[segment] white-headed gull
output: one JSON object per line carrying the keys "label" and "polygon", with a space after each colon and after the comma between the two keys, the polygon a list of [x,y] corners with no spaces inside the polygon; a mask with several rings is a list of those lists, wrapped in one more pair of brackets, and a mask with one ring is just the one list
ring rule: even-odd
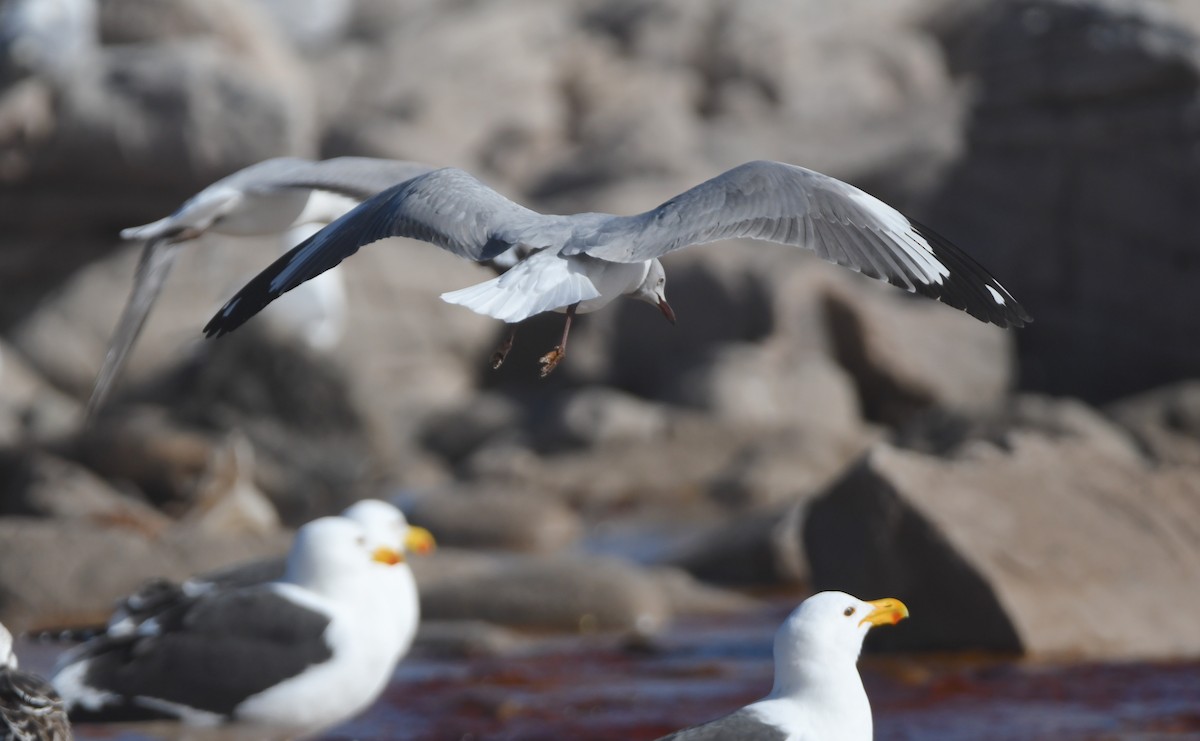
{"label": "white-headed gull", "polygon": [[[364,710],[382,692],[412,638],[399,625],[416,625],[416,589],[396,590],[397,570],[409,572],[402,550],[379,544],[361,524],[345,517],[327,517],[312,521],[298,531],[281,581],[242,587],[215,587],[177,603],[138,624],[132,632],[102,635],[64,654],[53,680],[74,714],[99,721],[173,716],[188,724],[209,725],[230,721],[311,732],[332,726]],[[409,546],[420,540],[425,550],[433,544],[425,531],[404,529]]]}
{"label": "white-headed gull", "polygon": [[793,612],[776,633],[774,643],[775,683],[767,697],[721,718],[671,734],[660,741],[842,741],[871,741],[873,734],[872,712],[856,664],[865,635],[874,626],[896,623],[908,616],[907,606],[895,599],[863,601],[842,592],[822,592],[809,597]]}

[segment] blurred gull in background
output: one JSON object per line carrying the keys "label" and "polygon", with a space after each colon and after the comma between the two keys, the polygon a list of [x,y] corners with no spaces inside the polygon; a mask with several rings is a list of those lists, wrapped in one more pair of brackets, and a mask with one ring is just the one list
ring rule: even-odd
{"label": "blurred gull in background", "polygon": [[740,165],[665,202],[653,210],[629,217],[605,214],[543,215],[514,203],[462,170],[446,168],[417,177],[372,197],[276,261],[229,300],[204,328],[207,337],[218,337],[238,327],[284,293],[324,273],[367,244],[395,235],[425,240],[462,257],[481,262],[505,262],[513,266],[497,279],[441,295],[443,299],[514,325],[492,360],[498,367],[510,349],[516,324],[540,312],[563,311],[567,315],[561,342],[541,359],[543,377],[563,359],[573,315],[598,310],[623,294],[656,305],[672,323],[675,317],[665,297],[665,274],[659,258],[689,245],[738,238],[749,238],[809,248],[827,260],[964,310],[981,320],[1003,327],[1021,327],[1031,318],[1000,283],[970,257],[938,235],[857,188],[817,172],[785,163],[757,161]]}
{"label": "blurred gull in background", "polygon": [[332,726],[366,709],[382,691],[410,643],[412,630],[397,630],[397,626],[415,626],[417,613],[416,592],[403,551],[392,545],[402,530],[407,546],[426,551],[433,545],[428,533],[415,527],[372,532],[345,517],[325,517],[309,523],[298,531],[282,580],[257,586],[208,589],[192,598],[176,601],[129,632],[102,635],[64,654],[53,680],[73,713],[94,720],[177,718],[188,724],[211,725],[233,720],[269,727],[313,731]]}
{"label": "blurred gull in background", "polygon": [[[284,244],[289,247],[310,235],[312,227],[329,223],[366,198],[386,188],[428,171],[432,168],[413,162],[357,157],[344,157],[316,162],[298,158],[273,158],[248,167],[219,180],[189,199],[174,213],[150,224],[121,231],[122,239],[144,242],[132,290],[111,341],[86,409],[90,418],[104,404],[183,245],[208,233],[239,236],[284,234]],[[297,316],[290,323],[304,325],[303,337],[313,349],[328,350],[339,340],[344,323],[345,293],[339,276],[314,285],[309,293],[286,308]]]}

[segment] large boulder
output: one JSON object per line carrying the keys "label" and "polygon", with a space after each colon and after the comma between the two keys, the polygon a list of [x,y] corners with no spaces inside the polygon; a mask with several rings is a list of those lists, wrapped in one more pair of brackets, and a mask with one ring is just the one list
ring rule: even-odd
{"label": "large boulder", "polygon": [[243,533],[221,536],[188,527],[173,528],[155,537],[123,522],[99,527],[97,522],[83,519],[55,520],[5,516],[0,519],[0,621],[17,630],[105,621],[116,600],[130,593],[146,581],[158,577],[181,580],[195,574],[255,558],[277,555],[287,549],[290,535],[286,533],[248,535]]}
{"label": "large boulder", "polygon": [[459,574],[430,579],[436,564],[419,565],[416,571],[421,592],[422,615],[431,619],[480,620],[510,626],[570,631],[619,630],[651,635],[664,627],[671,617],[671,601],[649,573],[627,562],[613,558],[551,557],[490,558],[489,562]]}
{"label": "large boulder", "polygon": [[[1195,286],[1200,278],[1200,262],[1195,258],[1200,229],[1189,194],[1200,190],[1200,167],[1195,166],[1200,137],[1195,111],[1200,98],[1200,24],[1185,26],[1168,4],[1118,0],[1079,3],[1072,0],[993,0],[980,3],[950,3],[938,23],[952,68],[978,92],[966,124],[964,151],[945,177],[923,217],[940,232],[966,246],[1023,302],[1037,321],[1020,333],[1023,385],[1046,392],[1074,394],[1091,401],[1107,400],[1200,373],[1200,345],[1188,340],[1200,331]],[[1195,4],[1175,3],[1181,13]]]}
{"label": "large boulder", "polygon": [[413,497],[403,505],[411,523],[425,527],[434,533],[440,546],[529,551],[557,551],[576,540],[582,529],[579,517],[556,497],[553,492],[477,484],[440,488]]}
{"label": "large boulder", "polygon": [[265,158],[285,154],[314,155],[318,132],[310,87],[294,52],[252,4],[228,0],[161,3],[130,0],[55,4],[59,13],[47,12],[41,0],[13,0],[7,4],[0,46],[0,76],[19,80],[0,99],[0,217],[7,260],[0,278],[9,289],[0,301],[0,320],[6,325],[30,310],[39,298],[83,264],[110,250],[115,229],[152,220],[173,209],[182,199],[218,177]]}
{"label": "large boulder", "polygon": [[878,639],[889,648],[911,650],[985,650],[1097,658],[1200,656],[1200,625],[1190,617],[1199,607],[1194,586],[1200,574],[1200,541],[1192,524],[1200,514],[1200,487],[1194,474],[1182,470],[1156,472],[1078,440],[1053,440],[1041,434],[1013,432],[1006,448],[980,442],[948,460],[878,445],[838,483],[810,505],[803,532],[815,589],[840,589],[861,595],[897,595],[910,605],[914,619]]}
{"label": "large boulder", "polygon": [[983,413],[998,407],[1015,382],[1011,332],[983,323],[964,313],[893,291],[888,293],[841,288],[825,293],[827,314],[836,358],[854,380],[866,418],[896,426],[919,412],[933,408],[971,414]]}
{"label": "large boulder", "polygon": [[1117,401],[1106,408],[1107,413],[1129,432],[1154,461],[1170,465],[1200,466],[1200,381],[1184,381]]}

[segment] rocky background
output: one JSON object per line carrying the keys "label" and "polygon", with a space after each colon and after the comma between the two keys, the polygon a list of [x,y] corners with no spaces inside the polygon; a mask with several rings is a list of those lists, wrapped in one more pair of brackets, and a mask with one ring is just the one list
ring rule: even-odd
{"label": "rocky background", "polygon": [[[1122,0],[522,0],[510,3],[371,0],[42,0],[38,25],[9,0],[0,9],[0,617],[17,630],[103,619],[114,598],[152,576],[178,577],[286,549],[291,527],[366,495],[394,498],[445,547],[419,564],[427,646],[498,652],[524,628],[654,634],[682,615],[750,609],[762,592],[840,588],[863,596],[900,595],[919,617],[879,636],[884,647],[906,650],[993,650],[1043,656],[1198,657],[1200,649],[1200,231],[1200,4]],[[275,243],[209,237],[186,252],[135,353],[116,400],[93,428],[81,427],[81,408],[130,285],[139,247],[119,244],[118,229],[155,220],[219,176],[272,155],[325,157],[355,154],[465,167],[514,198],[546,211],[640,212],[724,169],[757,157],[792,161],[853,182],[944,233],[989,267],[1036,318],[1032,326],[1009,333],[778,246],[750,243],[696,247],[667,260],[676,328],[647,306],[625,301],[578,321],[568,358],[549,380],[538,380],[536,358],[554,344],[561,318],[536,317],[500,373],[487,366],[503,327],[436,298],[486,274],[426,244],[393,240],[364,250],[346,264],[351,321],[338,348],[318,356],[265,320],[218,342],[200,342],[199,327],[239,284],[276,257]]]}

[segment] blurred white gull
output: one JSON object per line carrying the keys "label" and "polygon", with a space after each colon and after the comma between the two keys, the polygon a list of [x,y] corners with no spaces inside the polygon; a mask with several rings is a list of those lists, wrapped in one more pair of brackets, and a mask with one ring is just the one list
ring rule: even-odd
{"label": "blurred white gull", "polygon": [[[361,712],[380,695],[412,638],[396,626],[416,623],[416,588],[398,592],[396,585],[405,580],[393,571],[410,572],[402,551],[376,543],[364,527],[346,517],[323,517],[299,529],[281,581],[242,587],[213,587],[193,597],[177,601],[124,634],[100,636],[64,654],[53,680],[74,715],[98,721],[172,717],[196,726],[234,721],[310,733],[336,724]],[[428,532],[404,529],[408,543],[431,547]]]}
{"label": "blurred white gull", "polygon": [[896,623],[908,616],[908,609],[899,600],[888,598],[866,602],[842,592],[822,592],[809,597],[790,615],[777,632],[774,641],[775,682],[770,695],[722,718],[666,736],[659,741],[870,741],[874,735],[871,709],[856,664],[866,633],[874,626]]}
{"label": "blurred white gull", "polygon": [[[102,632],[111,637],[131,635],[143,624],[209,592],[261,585],[282,578],[285,572],[285,562],[276,558],[240,564],[186,580],[181,584],[161,579],[153,580],[120,602]],[[398,553],[425,555],[435,548],[434,538],[426,529],[410,525],[400,509],[382,500],[364,499],[349,506],[339,515],[363,527],[370,547],[390,549]],[[395,625],[395,637],[405,654],[413,641],[419,620],[418,602],[415,582],[411,569],[383,569],[384,587],[397,605],[412,605],[412,610],[401,609],[401,618]],[[67,633],[67,637],[82,635],[93,637],[98,634],[94,629]]]}
{"label": "blurred white gull", "polygon": [[50,684],[39,677],[19,670],[17,658],[12,650],[13,640],[8,630],[0,623],[0,739],[7,741],[71,741],[73,736],[62,699]]}
{"label": "blurred white gull", "polygon": [[785,163],[757,161],[740,165],[636,216],[600,214],[544,215],[514,203],[462,170],[445,168],[422,175],[373,196],[276,261],[229,300],[204,328],[207,337],[216,337],[236,329],[278,297],[330,269],[365,245],[393,235],[421,239],[468,259],[512,265],[505,274],[483,283],[441,295],[443,299],[514,325],[492,361],[498,367],[511,345],[516,322],[552,309],[567,314],[561,342],[541,359],[544,376],[562,360],[573,315],[598,310],[623,294],[656,305],[671,322],[675,317],[665,298],[665,274],[658,258],[689,245],[735,238],[750,238],[808,248],[827,260],[967,311],[978,319],[1003,327],[1022,326],[1030,318],[1012,296],[974,260],[944,239],[861,190],[823,174]]}
{"label": "blurred white gull", "polygon": [[[119,320],[86,408],[89,418],[104,404],[182,247],[207,233],[235,236],[285,235],[285,249],[308,237],[312,231],[290,231],[328,224],[367,198],[391,186],[431,170],[426,164],[361,157],[343,157],[321,161],[292,158],[275,158],[252,165],[215,182],[189,199],[171,215],[149,224],[122,230],[121,239],[144,242],[131,293]],[[333,275],[288,309],[299,313],[301,321],[320,323],[306,330],[306,340],[316,349],[328,349],[339,339],[344,321],[345,293],[339,277]]]}

